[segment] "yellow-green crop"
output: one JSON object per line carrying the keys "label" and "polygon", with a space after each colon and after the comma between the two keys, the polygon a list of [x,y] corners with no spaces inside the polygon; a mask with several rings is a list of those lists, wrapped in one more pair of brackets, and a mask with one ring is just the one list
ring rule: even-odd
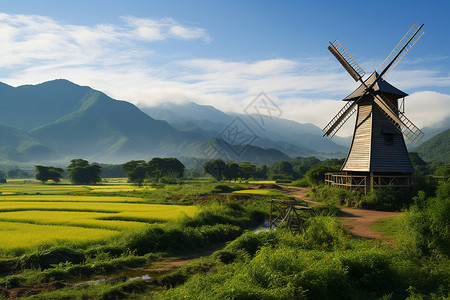
{"label": "yellow-green crop", "polygon": [[92,241],[103,240],[118,234],[118,231],[112,230],[92,228],[86,228],[69,226],[51,225],[40,225],[10,222],[0,222],[0,249],[9,250],[28,248],[30,248],[46,242],[66,241],[77,242],[88,242]]}

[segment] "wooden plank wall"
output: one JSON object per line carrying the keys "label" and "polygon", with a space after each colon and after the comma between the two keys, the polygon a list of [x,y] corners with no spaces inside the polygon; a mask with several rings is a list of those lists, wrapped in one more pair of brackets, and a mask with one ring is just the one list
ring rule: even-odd
{"label": "wooden plank wall", "polygon": [[372,118],[371,114],[373,101],[368,96],[367,99],[363,99],[359,102],[358,107],[356,125],[352,144],[346,161],[341,171],[359,171],[368,172],[370,167],[371,136],[372,126]]}

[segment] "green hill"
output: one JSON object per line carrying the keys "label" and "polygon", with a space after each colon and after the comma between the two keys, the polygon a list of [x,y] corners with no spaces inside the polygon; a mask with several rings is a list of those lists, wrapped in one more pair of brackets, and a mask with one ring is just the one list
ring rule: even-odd
{"label": "green hill", "polygon": [[419,153],[422,158],[427,162],[436,161],[440,161],[447,164],[450,164],[450,129],[447,129],[431,138],[412,150],[414,152]]}
{"label": "green hill", "polygon": [[25,132],[7,125],[0,124],[0,160],[7,161],[15,161],[20,162],[46,160],[56,160],[61,156]]}

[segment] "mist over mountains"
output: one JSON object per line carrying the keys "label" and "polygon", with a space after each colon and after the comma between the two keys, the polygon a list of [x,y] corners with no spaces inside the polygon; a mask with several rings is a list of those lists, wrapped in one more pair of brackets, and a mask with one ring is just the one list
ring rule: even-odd
{"label": "mist over mountains", "polygon": [[260,129],[247,114],[227,114],[210,106],[196,104],[192,102],[177,105],[169,103],[154,107],[138,107],[128,102],[113,99],[101,92],[85,86],[80,86],[67,80],[59,79],[35,85],[26,85],[15,88],[0,82],[0,160],[15,162],[36,162],[67,161],[74,158],[82,158],[104,163],[121,163],[133,159],[143,159],[148,160],[155,156],[172,157],[217,158],[210,155],[237,161],[249,161],[259,164],[288,159],[295,156],[344,157],[347,151],[348,139],[337,139],[332,141],[322,137],[322,130],[313,124],[304,124],[276,117],[267,118],[267,127]]}

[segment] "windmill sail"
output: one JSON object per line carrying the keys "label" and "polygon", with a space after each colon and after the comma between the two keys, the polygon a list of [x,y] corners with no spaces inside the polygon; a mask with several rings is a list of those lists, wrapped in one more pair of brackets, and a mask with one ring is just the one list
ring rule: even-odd
{"label": "windmill sail", "polygon": [[336,115],[327,125],[323,130],[325,132],[323,136],[325,136],[325,135],[331,139],[335,134],[344,124],[356,110],[356,105],[358,101],[350,101],[346,103],[346,104]]}
{"label": "windmill sail", "polygon": [[328,49],[337,59],[352,77],[355,81],[359,81],[366,73],[364,71],[354,60],[337,39],[333,43],[329,43]]}
{"label": "windmill sail", "polygon": [[405,136],[414,144],[416,144],[421,141],[424,134],[419,128],[415,125],[401,112],[388,100],[382,94],[374,95],[374,101],[378,106],[385,114],[388,118],[403,134]]}
{"label": "windmill sail", "polygon": [[424,33],[422,30],[423,24],[419,27],[415,22],[407,33],[403,37],[393,50],[384,61],[377,70],[380,74],[380,77],[384,78],[386,76],[390,73],[403,58],[406,54],[415,44],[421,37]]}

